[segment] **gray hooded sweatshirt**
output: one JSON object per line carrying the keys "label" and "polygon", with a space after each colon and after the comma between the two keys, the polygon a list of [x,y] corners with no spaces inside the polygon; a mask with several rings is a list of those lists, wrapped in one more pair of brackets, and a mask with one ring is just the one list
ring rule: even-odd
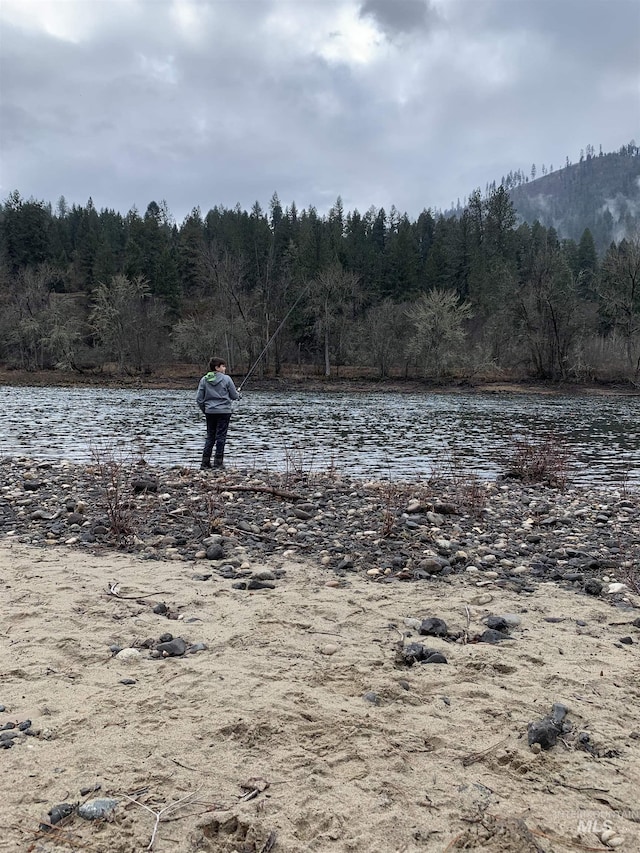
{"label": "gray hooded sweatshirt", "polygon": [[231,378],[225,374],[213,371],[202,377],[199,383],[196,399],[197,404],[204,414],[230,414],[232,410],[232,401],[238,399],[239,395]]}

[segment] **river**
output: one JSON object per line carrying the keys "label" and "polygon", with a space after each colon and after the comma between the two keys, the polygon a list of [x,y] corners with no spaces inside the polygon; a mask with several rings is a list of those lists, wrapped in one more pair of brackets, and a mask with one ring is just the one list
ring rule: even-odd
{"label": "river", "polygon": [[[511,393],[375,393],[248,391],[236,405],[228,437],[226,463],[238,467],[311,473],[333,467],[339,472],[365,478],[413,480],[452,470],[490,480],[504,470],[516,442],[550,439],[568,452],[573,483],[640,486],[639,435],[640,398],[632,396],[570,395]],[[204,438],[204,419],[194,404],[194,392],[179,390],[127,390],[84,388],[37,388],[0,386],[0,456],[29,456],[37,460],[89,461],[99,453],[142,454],[151,464],[197,466]]]}

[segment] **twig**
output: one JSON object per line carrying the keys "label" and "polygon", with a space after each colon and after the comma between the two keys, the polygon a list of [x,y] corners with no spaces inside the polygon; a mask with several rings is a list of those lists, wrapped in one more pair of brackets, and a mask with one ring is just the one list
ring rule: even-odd
{"label": "twig", "polygon": [[149,844],[147,850],[153,850],[156,836],[162,817],[166,813],[179,807],[198,792],[190,792],[181,798],[166,805],[163,809],[156,811],[145,804],[126,794],[124,796],[132,802],[148,811],[155,816],[155,822]]}
{"label": "twig", "polygon": [[258,796],[260,792],[258,788],[255,788],[249,791],[248,791],[238,799],[241,802],[246,802],[251,800]]}
{"label": "twig", "polygon": [[462,639],[464,644],[467,644],[469,641],[470,632],[469,632],[471,620],[471,615],[469,607],[465,604],[466,621],[466,625],[463,631],[463,635]]}
{"label": "twig", "polygon": [[174,758],[169,759],[172,761],[178,766],[191,771],[197,772],[201,772],[203,771],[199,768],[192,767],[184,764]]}
{"label": "twig", "polygon": [[481,751],[468,754],[462,758],[462,764],[466,767],[480,760],[488,753],[502,744],[506,742],[509,738],[504,738],[504,739]]}
{"label": "twig", "polygon": [[174,817],[165,817],[162,822],[167,823],[192,817],[196,817],[216,811],[228,811],[229,807],[214,803],[201,811],[196,812],[192,812],[182,815]]}
{"label": "twig", "polygon": [[274,848],[277,838],[275,831],[271,831],[267,839],[261,849],[259,853],[269,853]]}
{"label": "twig", "polygon": [[601,788],[593,786],[575,786],[565,782],[558,780],[556,780],[559,784],[570,789],[582,792],[583,791],[594,791],[603,793],[607,793],[611,790],[608,788]]}
{"label": "twig", "polygon": [[159,595],[168,595],[172,593],[166,591],[158,591],[151,593],[132,596],[122,595],[119,592],[120,583],[118,582],[108,583],[107,593],[119,599],[128,600],[135,600],[147,598]]}

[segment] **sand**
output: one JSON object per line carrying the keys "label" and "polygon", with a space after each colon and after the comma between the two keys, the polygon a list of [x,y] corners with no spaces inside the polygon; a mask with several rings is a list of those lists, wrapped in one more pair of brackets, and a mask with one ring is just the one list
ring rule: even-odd
{"label": "sand", "polygon": [[[225,580],[194,581],[194,563],[143,560],[113,553],[98,555],[62,547],[36,548],[1,540],[2,632],[1,722],[30,720],[38,736],[24,737],[9,750],[0,750],[2,807],[0,851],[144,851],[153,839],[153,850],[175,853],[226,851],[383,851],[563,851],[640,848],[639,630],[630,623],[640,613],[548,583],[521,595],[487,585],[479,588],[469,576],[452,576],[450,584],[425,582],[378,585],[354,573],[343,587],[326,586],[333,575],[315,565],[274,559],[263,567],[287,569],[275,590],[237,591]],[[487,613],[516,613],[522,620],[511,641],[496,646],[413,637],[444,651],[450,663],[398,668],[395,649],[409,617],[440,616],[453,628],[466,628],[468,608],[470,632],[481,631]],[[179,658],[151,659],[147,650],[133,663],[112,656],[110,645],[129,647],[168,631],[209,649]],[[546,715],[557,700],[567,705],[573,729],[553,749],[535,754],[527,744],[527,724]],[[110,820],[86,822],[76,814],[47,834],[38,827],[54,804],[80,802],[98,796],[118,799]],[[578,732],[587,732],[599,757],[578,747]],[[160,601],[183,618],[174,621],[152,611]],[[109,594],[107,585],[118,582],[121,597]],[[99,792],[80,795],[80,790],[100,785]],[[633,636],[632,646],[617,642],[623,636]]]}

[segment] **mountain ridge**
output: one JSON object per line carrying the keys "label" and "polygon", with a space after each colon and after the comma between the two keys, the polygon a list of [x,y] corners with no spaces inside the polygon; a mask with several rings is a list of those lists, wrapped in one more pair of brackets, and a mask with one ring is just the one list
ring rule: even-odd
{"label": "mountain ridge", "polygon": [[591,231],[597,251],[602,254],[612,242],[618,242],[640,228],[640,149],[633,141],[616,152],[596,155],[590,153],[592,149],[575,164],[568,163],[562,168],[530,181],[522,181],[515,186],[509,186],[509,176],[501,182],[508,191],[519,220],[532,224],[537,220],[547,228],[554,227],[560,238],[578,241],[586,228]]}

